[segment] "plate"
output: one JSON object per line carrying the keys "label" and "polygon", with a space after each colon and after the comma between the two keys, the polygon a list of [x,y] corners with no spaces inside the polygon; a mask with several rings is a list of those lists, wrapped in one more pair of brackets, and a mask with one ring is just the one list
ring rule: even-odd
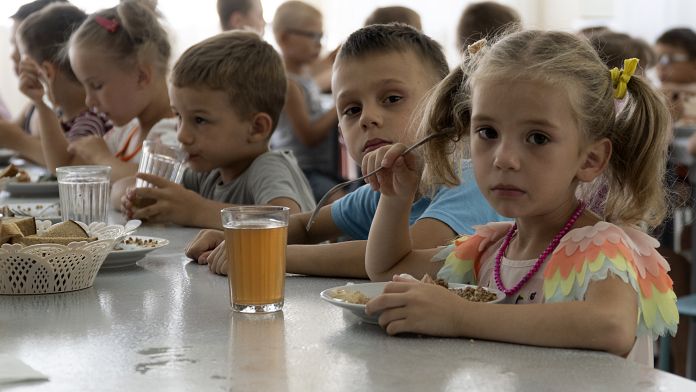
{"label": "plate", "polygon": [[[38,219],[43,220],[49,220],[53,223],[58,223],[62,221],[59,204],[58,203],[44,202],[42,203],[32,203],[10,204],[6,205],[10,208],[15,209],[25,212],[29,216],[33,216]],[[35,214],[41,212],[40,216]],[[45,208],[50,205],[52,205],[49,208]]]}
{"label": "plate", "polygon": [[5,190],[14,197],[59,197],[59,187],[57,181],[37,182],[27,182],[23,183],[12,181],[5,184]]}
{"label": "plate", "polygon": [[5,165],[9,162],[12,157],[16,155],[16,152],[12,150],[3,148],[0,148],[0,165]]}
{"label": "plate", "polygon": [[[167,239],[144,236],[136,236],[132,235],[127,237],[121,242],[115,246],[123,249],[115,249],[110,252],[106,258],[101,268],[118,268],[132,265],[144,257],[148,253],[165,246],[170,242]],[[142,245],[144,241],[147,245]],[[126,243],[131,241],[135,243]]]}
{"label": "plate", "polygon": [[[356,291],[360,291],[368,297],[372,298],[382,293],[385,287],[388,282],[373,282],[371,283],[351,284],[327,289],[319,293],[322,299],[336,306],[341,307],[351,312],[363,321],[372,324],[378,324],[379,315],[368,316],[365,312],[365,305],[346,302],[343,300],[334,298],[334,294],[337,290]],[[499,303],[505,299],[505,294],[495,289],[487,289],[496,294],[497,299],[488,303]],[[474,285],[449,283],[449,288],[455,288],[478,287]]]}

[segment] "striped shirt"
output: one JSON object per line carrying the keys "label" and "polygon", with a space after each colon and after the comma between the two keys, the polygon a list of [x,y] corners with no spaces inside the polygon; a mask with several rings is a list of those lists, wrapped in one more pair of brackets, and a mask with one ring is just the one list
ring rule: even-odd
{"label": "striped shirt", "polygon": [[65,122],[61,121],[62,127],[65,133],[66,138],[71,142],[79,138],[87,136],[96,136],[101,137],[112,128],[112,124],[108,118],[102,114],[88,110],[72,119]]}

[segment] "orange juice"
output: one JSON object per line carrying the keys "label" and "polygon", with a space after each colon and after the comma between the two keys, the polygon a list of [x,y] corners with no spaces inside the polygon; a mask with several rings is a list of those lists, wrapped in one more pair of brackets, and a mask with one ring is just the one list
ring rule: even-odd
{"label": "orange juice", "polygon": [[277,304],[282,307],[284,292],[284,284],[286,257],[287,224],[267,222],[256,224],[251,222],[236,226],[225,225],[225,236],[228,255],[228,273],[232,303],[235,308],[246,305],[254,306],[258,305]]}

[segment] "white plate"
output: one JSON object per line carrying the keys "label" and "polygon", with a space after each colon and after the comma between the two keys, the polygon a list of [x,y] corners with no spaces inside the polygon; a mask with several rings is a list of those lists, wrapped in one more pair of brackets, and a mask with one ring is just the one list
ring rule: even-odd
{"label": "white plate", "polygon": [[[371,283],[351,284],[332,288],[322,291],[320,295],[322,299],[332,304],[343,308],[351,312],[363,321],[369,323],[378,324],[379,314],[372,316],[368,316],[365,312],[365,305],[349,303],[343,300],[334,298],[334,294],[337,290],[356,291],[360,291],[368,297],[373,298],[383,292],[385,285],[389,282],[373,282]],[[496,294],[497,299],[488,303],[499,303],[505,299],[505,294],[495,289],[487,289]],[[449,283],[449,288],[454,288],[477,287],[471,285],[463,284]]]}
{"label": "white plate", "polygon": [[[38,219],[43,220],[49,220],[53,223],[58,223],[62,221],[60,210],[58,203],[44,202],[42,203],[30,203],[12,204],[8,204],[8,207],[21,210],[26,212],[28,216],[33,216]],[[43,211],[49,204],[53,204],[52,206],[44,211]],[[39,215],[34,215],[38,212],[42,213]]]}
{"label": "white plate", "polygon": [[12,150],[3,148],[0,148],[0,165],[4,165],[8,163],[13,156],[16,155],[16,152]]}
{"label": "white plate", "polygon": [[154,237],[129,235],[124,240],[135,239],[156,241],[156,245],[146,246],[131,244],[130,245],[121,243],[115,247],[121,247],[124,249],[111,251],[105,260],[101,268],[116,268],[128,266],[135,264],[139,260],[143,258],[148,253],[165,246],[170,242],[166,239]]}
{"label": "white plate", "polygon": [[12,181],[6,184],[5,189],[8,192],[14,197],[59,197],[59,187],[57,181],[37,182],[26,182],[24,183]]}

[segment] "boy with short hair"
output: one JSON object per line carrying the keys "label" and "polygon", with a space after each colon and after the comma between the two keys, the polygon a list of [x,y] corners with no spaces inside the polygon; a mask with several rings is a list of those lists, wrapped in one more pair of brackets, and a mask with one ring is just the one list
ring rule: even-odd
{"label": "boy with short hair", "polygon": [[217,0],[217,10],[221,25],[222,31],[237,30],[248,30],[253,31],[263,36],[266,23],[263,16],[263,8],[260,0]]}
{"label": "boy with short hair", "polygon": [[[111,198],[120,198],[124,209],[129,217],[198,227],[221,228],[220,209],[233,204],[247,204],[287,206],[292,214],[311,210],[315,204],[307,182],[290,151],[268,151],[268,141],[275,127],[285,99],[286,79],[281,59],[272,47],[253,32],[231,31],[207,39],[189,48],[177,62],[173,69],[171,93],[172,108],[179,121],[177,137],[188,156],[189,169],[184,173],[182,186],[155,176],[140,173],[136,176],[158,187],[129,189],[122,198],[117,194]],[[157,200],[154,204],[137,209],[134,203],[140,198]]]}
{"label": "boy with short hair", "polygon": [[[426,35],[404,24],[367,26],[351,34],[343,45],[335,61],[332,91],[336,100],[340,127],[351,155],[358,163],[369,151],[398,142],[411,144],[416,137],[409,132],[413,113],[419,111],[421,101],[432,88],[448,74],[448,67],[440,46]],[[367,235],[379,200],[379,193],[365,185],[330,205],[321,208],[316,221],[309,231],[305,229],[310,213],[292,214],[289,225],[288,244],[315,244],[344,235],[350,236],[354,241],[313,245],[289,245],[287,251],[287,271],[301,274],[366,278],[364,262]],[[452,188],[440,188],[433,197],[422,197],[414,203],[410,219],[414,248],[424,248],[442,245],[459,235],[473,232],[472,226],[482,224],[486,219],[501,220],[487,203],[476,186],[471,169],[465,167],[462,184]],[[223,239],[222,232],[208,230],[200,233],[188,247],[186,254],[201,263],[209,262],[212,270],[218,273],[227,273],[223,245],[211,252]]]}

